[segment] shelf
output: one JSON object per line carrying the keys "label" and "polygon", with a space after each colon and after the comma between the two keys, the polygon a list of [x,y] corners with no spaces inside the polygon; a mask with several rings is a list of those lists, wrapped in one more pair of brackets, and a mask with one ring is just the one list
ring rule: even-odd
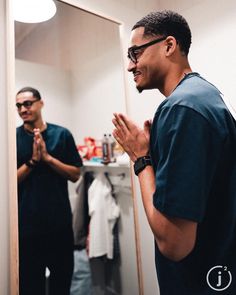
{"label": "shelf", "polygon": [[109,177],[113,185],[116,185],[124,187],[131,189],[130,170],[130,166],[128,165],[120,165],[117,163],[110,163],[107,165],[105,165],[101,163],[90,161],[84,161],[83,164],[83,170],[84,172],[103,173],[109,173]]}
{"label": "shelf", "polygon": [[120,165],[117,163],[110,163],[106,165],[98,162],[88,161],[83,161],[83,166],[86,167],[101,167],[108,168],[106,167],[111,168],[130,168],[130,166],[128,165]]}

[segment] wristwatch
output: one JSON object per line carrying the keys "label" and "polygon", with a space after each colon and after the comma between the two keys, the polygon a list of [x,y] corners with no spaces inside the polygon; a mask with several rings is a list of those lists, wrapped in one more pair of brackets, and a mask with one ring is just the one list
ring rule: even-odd
{"label": "wristwatch", "polygon": [[27,164],[25,165],[32,169],[36,167],[39,162],[33,159],[28,160],[25,164]]}
{"label": "wristwatch", "polygon": [[152,166],[151,159],[152,158],[148,155],[146,156],[140,157],[135,161],[134,166],[134,171],[137,176],[142,170],[144,170],[145,167],[149,165]]}

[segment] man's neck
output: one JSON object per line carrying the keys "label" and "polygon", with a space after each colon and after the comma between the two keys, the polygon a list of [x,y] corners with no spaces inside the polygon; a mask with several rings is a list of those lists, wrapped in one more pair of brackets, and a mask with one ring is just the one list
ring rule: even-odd
{"label": "man's neck", "polygon": [[192,72],[192,71],[189,65],[180,69],[178,69],[175,71],[170,71],[170,73],[166,78],[162,89],[160,89],[161,93],[166,97],[167,97],[173,92],[176,87],[185,76],[187,74]]}
{"label": "man's neck", "polygon": [[47,125],[45,121],[41,120],[38,121],[30,123],[24,123],[24,128],[28,131],[33,132],[34,129],[39,129],[41,133],[43,131],[47,128]]}

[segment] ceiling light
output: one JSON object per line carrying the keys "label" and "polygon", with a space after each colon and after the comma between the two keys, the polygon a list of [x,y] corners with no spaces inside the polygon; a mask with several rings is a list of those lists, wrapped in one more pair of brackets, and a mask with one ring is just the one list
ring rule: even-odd
{"label": "ceiling light", "polygon": [[27,23],[35,23],[42,22],[48,20],[54,16],[56,12],[56,6],[53,0],[14,0],[13,2],[14,14],[14,19],[17,21]]}

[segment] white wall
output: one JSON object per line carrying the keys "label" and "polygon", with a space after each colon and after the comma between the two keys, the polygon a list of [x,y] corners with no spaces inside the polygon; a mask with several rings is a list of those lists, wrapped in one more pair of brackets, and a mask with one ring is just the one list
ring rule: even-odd
{"label": "white wall", "polygon": [[[16,74],[15,92],[19,91],[22,87],[29,86],[38,89],[41,95],[44,102],[43,113],[43,118],[45,121],[60,125],[66,127],[70,129],[73,124],[73,118],[72,113],[73,109],[72,104],[71,79],[71,75],[70,71],[68,71],[50,66],[38,64],[26,61],[20,60],[16,60],[16,69],[15,76]],[[16,110],[17,126],[21,125],[22,121],[18,115]]]}
{"label": "white wall", "polygon": [[[85,136],[90,136],[101,140],[104,133],[112,133],[113,128],[112,119],[114,112],[125,112],[125,101],[124,82],[119,34],[119,25],[87,13],[82,13],[79,20],[75,18],[77,21],[71,29],[72,35],[76,38],[75,45],[75,49],[71,56],[71,70],[73,74],[72,87],[73,91],[74,111],[74,132],[79,142],[82,143]],[[80,27],[79,31],[86,35],[83,39],[76,28]]]}
{"label": "white wall", "polygon": [[[210,81],[216,85],[229,99],[236,108],[236,85],[235,81],[236,73],[236,56],[234,52],[235,44],[236,43],[234,38],[236,30],[236,2],[232,0],[224,1],[223,6],[221,1],[215,1],[209,0],[207,1],[202,1],[195,6],[183,12],[189,20],[190,26],[192,27],[193,39],[192,48],[190,52],[190,61],[194,70],[199,72]],[[200,14],[202,18],[198,18]]]}

